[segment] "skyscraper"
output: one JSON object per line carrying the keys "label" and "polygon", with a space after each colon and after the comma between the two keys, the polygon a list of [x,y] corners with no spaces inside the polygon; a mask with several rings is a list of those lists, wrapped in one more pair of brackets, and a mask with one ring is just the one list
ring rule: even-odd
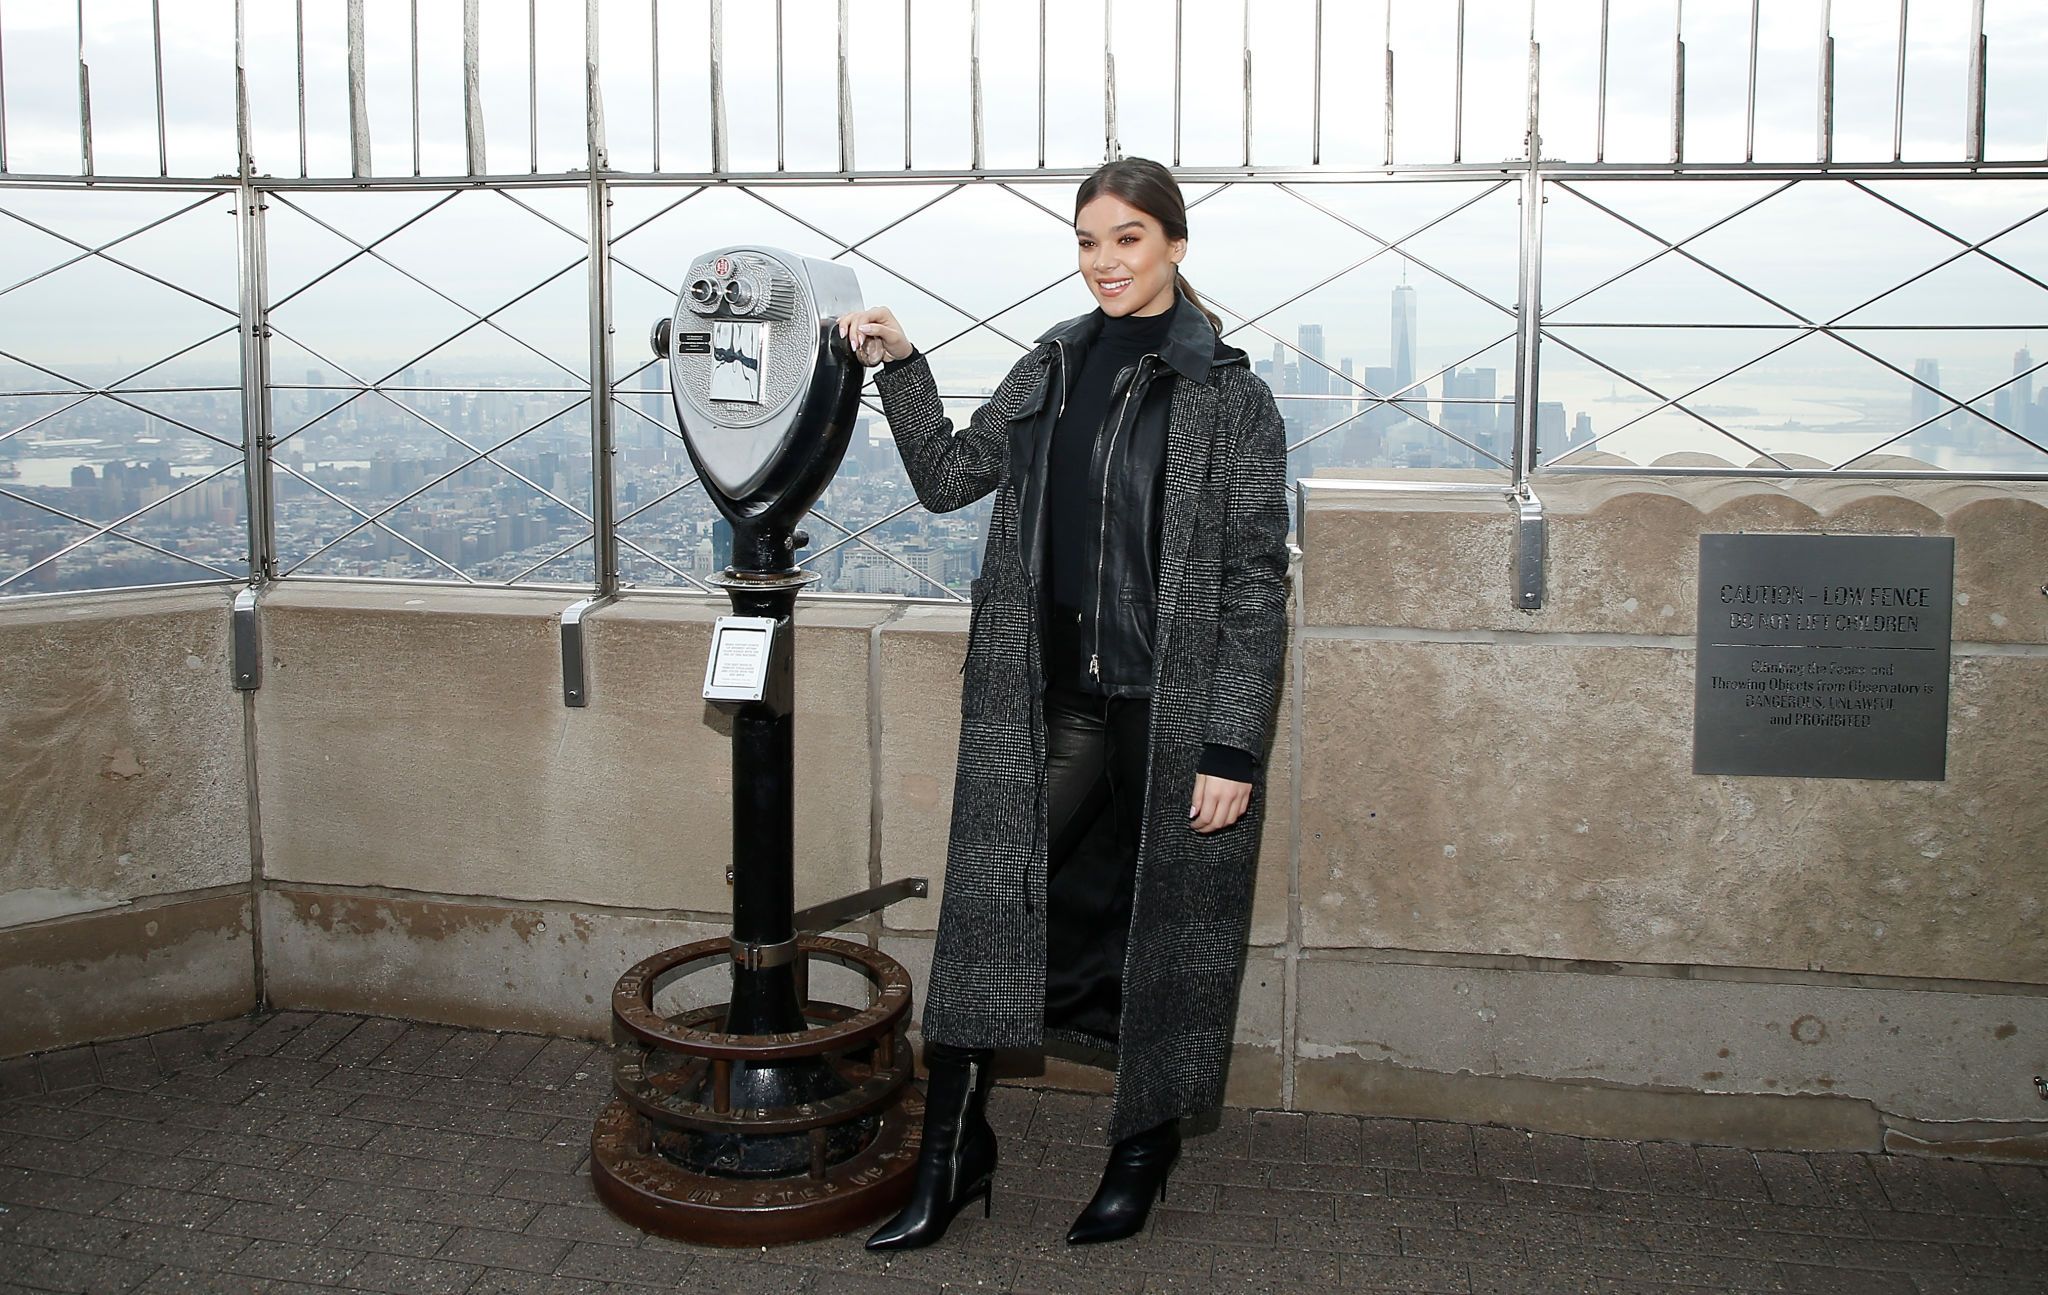
{"label": "skyscraper", "polygon": [[[1505,445],[1495,446],[1495,410],[1491,403],[1496,393],[1496,370],[1492,368],[1454,369],[1443,375],[1440,425],[1477,448],[1505,456]],[[1446,448],[1463,465],[1476,466],[1480,460],[1470,450],[1454,445]]]}
{"label": "skyscraper", "polygon": [[1931,358],[1915,359],[1913,372],[1917,383],[1912,390],[1911,423],[1916,426],[1933,420],[1940,414],[1945,403],[1935,389],[1940,386],[1939,362]]}
{"label": "skyscraper", "polygon": [[1298,350],[1307,358],[1300,365],[1301,394],[1322,395],[1330,393],[1329,374],[1321,362],[1325,360],[1323,327],[1319,324],[1304,324],[1299,327]]}
{"label": "skyscraper", "polygon": [[1414,289],[1404,282],[1394,287],[1392,299],[1392,364],[1395,389],[1404,388],[1414,381],[1416,374],[1416,306]]}
{"label": "skyscraper", "polygon": [[2033,366],[2030,349],[2023,347],[2014,355],[2014,367],[2015,381],[2010,385],[2013,392],[2013,417],[2008,426],[2022,435],[2030,435],[2033,410]]}

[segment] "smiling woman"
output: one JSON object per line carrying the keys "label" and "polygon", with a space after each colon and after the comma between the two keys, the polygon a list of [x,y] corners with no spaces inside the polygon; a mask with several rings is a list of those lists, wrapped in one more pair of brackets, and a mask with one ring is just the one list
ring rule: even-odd
{"label": "smiling woman", "polygon": [[1270,392],[1179,275],[1190,246],[1185,205],[1173,175],[1156,162],[1129,158],[1100,167],[1079,186],[1074,221],[1078,268],[1098,309],[1046,331],[960,431],[947,418],[929,369],[888,307],[849,313],[839,326],[866,364],[886,363],[876,382],[909,478],[926,507],[943,512],[995,494],[963,671],[960,753],[943,899],[923,1027],[931,1083],[917,1184],[910,1204],[868,1241],[875,1250],[924,1246],[940,1238],[959,1208],[988,1194],[998,1151],[984,1114],[993,1048],[1041,1048],[1048,1038],[1075,1040],[1118,1053],[1112,1151],[1100,1187],[1067,1234],[1071,1245],[1115,1241],[1141,1230],[1179,1152],[1178,1120],[1218,1105],[1232,1032],[1264,805],[1262,761],[1271,737],[1285,638],[1285,503],[1283,426]]}

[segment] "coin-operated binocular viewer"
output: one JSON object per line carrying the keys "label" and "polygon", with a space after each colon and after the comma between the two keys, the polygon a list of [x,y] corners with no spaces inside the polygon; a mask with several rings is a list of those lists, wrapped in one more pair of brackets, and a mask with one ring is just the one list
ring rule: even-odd
{"label": "coin-operated binocular viewer", "polygon": [[[853,427],[863,375],[834,323],[861,304],[858,282],[846,266],[743,245],[708,253],[690,265],[675,312],[652,329],[653,349],[665,362],[685,444],[709,496],[734,531],[732,563],[714,580],[731,598],[734,614],[718,618],[704,677],[704,697],[732,717],[733,934],[666,950],[630,968],[613,991],[616,1098],[599,1118],[593,1136],[593,1180],[607,1206],[641,1227],[711,1244],[754,1245],[806,1239],[860,1227],[898,1209],[907,1197],[920,1141],[922,1110],[905,1035],[911,1000],[909,977],[896,961],[862,945],[816,935],[926,889],[923,879],[898,882],[798,913],[793,910],[793,613],[799,591],[816,576],[795,564],[808,539],[796,528],[836,472]],[[730,969],[729,1000],[673,1013],[656,1001],[683,976]],[[868,1001],[857,1006],[809,1000],[810,965],[819,959],[864,976]]]}

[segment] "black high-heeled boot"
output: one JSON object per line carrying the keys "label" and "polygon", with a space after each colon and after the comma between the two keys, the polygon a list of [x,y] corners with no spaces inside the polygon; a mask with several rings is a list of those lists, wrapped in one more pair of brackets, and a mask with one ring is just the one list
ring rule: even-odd
{"label": "black high-heeled boot", "polygon": [[1181,1143],[1177,1120],[1169,1120],[1153,1128],[1118,1141],[1111,1150],[1103,1177],[1092,1199],[1069,1230],[1067,1240],[1070,1245],[1094,1244],[1124,1239],[1144,1229],[1154,1199],[1164,1201],[1167,1177],[1178,1157]]}
{"label": "black high-heeled boot", "polygon": [[997,1141],[985,1113],[991,1081],[992,1050],[956,1048],[934,1042],[925,1046],[928,1077],[922,1143],[911,1198],[902,1211],[870,1236],[865,1246],[871,1250],[911,1249],[939,1241],[958,1212],[979,1196],[986,1216],[990,1212],[992,1175],[997,1161]]}

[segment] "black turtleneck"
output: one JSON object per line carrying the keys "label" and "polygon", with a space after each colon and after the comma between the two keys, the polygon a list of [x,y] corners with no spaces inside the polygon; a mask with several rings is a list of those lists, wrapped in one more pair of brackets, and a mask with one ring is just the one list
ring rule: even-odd
{"label": "black turtleneck", "polygon": [[1092,589],[1093,573],[1085,569],[1087,546],[1079,539],[1100,525],[1104,489],[1093,462],[1098,439],[1106,434],[1113,415],[1112,401],[1119,372],[1134,367],[1142,356],[1158,353],[1167,341],[1179,301],[1171,308],[1154,316],[1101,316],[1101,329],[1070,380],[1062,411],[1055,425],[1049,452],[1046,502],[1048,518],[1048,590],[1053,607],[1078,607],[1084,595]]}

